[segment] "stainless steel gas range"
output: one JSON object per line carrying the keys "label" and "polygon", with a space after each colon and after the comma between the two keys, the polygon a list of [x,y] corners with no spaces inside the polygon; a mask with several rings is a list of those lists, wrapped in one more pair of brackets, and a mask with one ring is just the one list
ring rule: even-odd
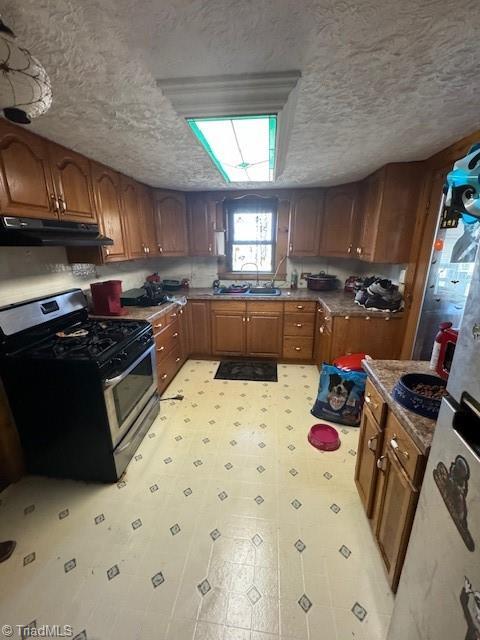
{"label": "stainless steel gas range", "polygon": [[145,321],[119,319],[93,320],[88,318],[86,298],[80,289],[73,289],[55,295],[15,304],[0,308],[0,339],[1,343],[0,372],[23,447],[29,472],[59,477],[114,482],[121,476],[159,411],[155,351],[151,325]]}

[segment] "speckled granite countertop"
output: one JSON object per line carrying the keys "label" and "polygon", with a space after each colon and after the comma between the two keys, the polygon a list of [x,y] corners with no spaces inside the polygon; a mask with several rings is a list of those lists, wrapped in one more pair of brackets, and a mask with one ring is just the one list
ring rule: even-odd
{"label": "speckled granite countertop", "polygon": [[392,411],[423,453],[428,456],[435,428],[436,421],[418,415],[402,406],[393,399],[392,392],[394,385],[401,376],[408,373],[431,373],[428,362],[424,361],[375,360],[363,360],[363,366],[372,382]]}
{"label": "speckled granite countertop", "polygon": [[162,315],[171,311],[177,306],[176,303],[169,303],[164,305],[158,306],[143,307],[133,306],[124,307],[128,311],[124,316],[100,316],[92,314],[91,317],[96,318],[120,319],[118,320],[126,319],[145,320],[152,322],[157,316]]}
{"label": "speckled granite countertop", "polygon": [[[374,316],[385,317],[390,315],[402,317],[403,313],[390,314],[386,312],[368,310],[354,303],[354,293],[347,293],[342,290],[319,292],[303,289],[292,290],[283,288],[281,296],[271,296],[231,294],[214,295],[211,288],[191,288],[169,294],[178,298],[185,297],[192,300],[232,300],[253,301],[257,300],[264,301],[309,301],[320,302],[331,316]],[[171,308],[168,304],[157,307],[126,307],[129,311],[123,318],[142,319],[152,321],[159,313],[163,313]]]}
{"label": "speckled granite countertop", "polygon": [[[293,301],[301,301],[310,300],[316,302],[320,302],[332,316],[357,315],[361,316],[376,315],[383,317],[390,314],[380,311],[374,311],[366,309],[354,303],[354,293],[347,293],[342,290],[318,292],[307,289],[299,289],[295,290],[285,289],[281,289],[282,293],[281,296],[270,296],[231,294],[214,295],[211,288],[191,288],[183,294],[189,299],[222,300],[245,300],[250,301],[254,300]],[[402,316],[402,312],[391,315]]]}

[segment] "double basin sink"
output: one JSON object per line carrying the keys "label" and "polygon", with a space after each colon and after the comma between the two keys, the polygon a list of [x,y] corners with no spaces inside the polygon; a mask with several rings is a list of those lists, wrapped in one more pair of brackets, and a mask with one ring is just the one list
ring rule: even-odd
{"label": "double basin sink", "polygon": [[215,293],[215,295],[233,295],[256,296],[281,296],[281,289],[274,287],[251,287],[244,291],[233,291],[228,287],[220,287]]}

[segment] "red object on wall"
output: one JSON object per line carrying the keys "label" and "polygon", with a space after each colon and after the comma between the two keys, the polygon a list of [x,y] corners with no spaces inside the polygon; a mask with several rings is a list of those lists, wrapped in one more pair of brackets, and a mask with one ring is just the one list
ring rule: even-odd
{"label": "red object on wall", "polygon": [[94,315],[116,316],[125,315],[128,310],[122,307],[120,299],[122,291],[122,280],[111,280],[92,284],[90,286],[92,295],[93,311]]}

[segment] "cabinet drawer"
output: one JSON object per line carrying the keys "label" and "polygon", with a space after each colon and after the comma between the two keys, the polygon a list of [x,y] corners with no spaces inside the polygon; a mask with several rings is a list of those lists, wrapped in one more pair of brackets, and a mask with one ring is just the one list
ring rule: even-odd
{"label": "cabinet drawer", "polygon": [[285,301],[285,313],[294,313],[299,311],[304,312],[315,312],[316,302],[314,301]]}
{"label": "cabinet drawer", "polygon": [[313,337],[314,331],[314,325],[315,315],[308,313],[299,313],[295,314],[285,314],[284,331],[285,335],[290,336],[296,336]]}
{"label": "cabinet drawer", "polygon": [[238,300],[225,300],[219,301],[215,300],[210,303],[211,309],[213,311],[224,311],[231,312],[235,311],[242,312],[246,312],[246,302]]}
{"label": "cabinet drawer", "polygon": [[384,446],[400,464],[415,487],[420,487],[423,476],[425,464],[425,458],[392,412],[388,410],[386,424]]}
{"label": "cabinet drawer", "polygon": [[287,359],[291,359],[308,360],[312,358],[313,342],[313,338],[305,337],[301,337],[285,336],[283,344],[283,357]]}
{"label": "cabinet drawer", "polygon": [[246,303],[247,312],[282,313],[283,309],[283,302],[279,301],[249,301]]}
{"label": "cabinet drawer", "polygon": [[160,361],[157,364],[158,387],[160,394],[168,386],[175,376],[182,363],[181,348],[179,343]]}
{"label": "cabinet drawer", "polygon": [[175,344],[180,343],[179,321],[175,321],[159,333],[155,335],[155,343],[157,362],[163,359],[169,352]]}
{"label": "cabinet drawer", "polygon": [[167,325],[168,325],[168,321],[166,315],[167,314],[163,314],[158,316],[153,320],[151,322],[153,329],[154,336],[164,330]]}
{"label": "cabinet drawer", "polygon": [[380,394],[372,383],[369,379],[367,379],[365,393],[365,404],[370,410],[377,422],[380,427],[383,427],[384,417],[385,419],[386,404]]}

